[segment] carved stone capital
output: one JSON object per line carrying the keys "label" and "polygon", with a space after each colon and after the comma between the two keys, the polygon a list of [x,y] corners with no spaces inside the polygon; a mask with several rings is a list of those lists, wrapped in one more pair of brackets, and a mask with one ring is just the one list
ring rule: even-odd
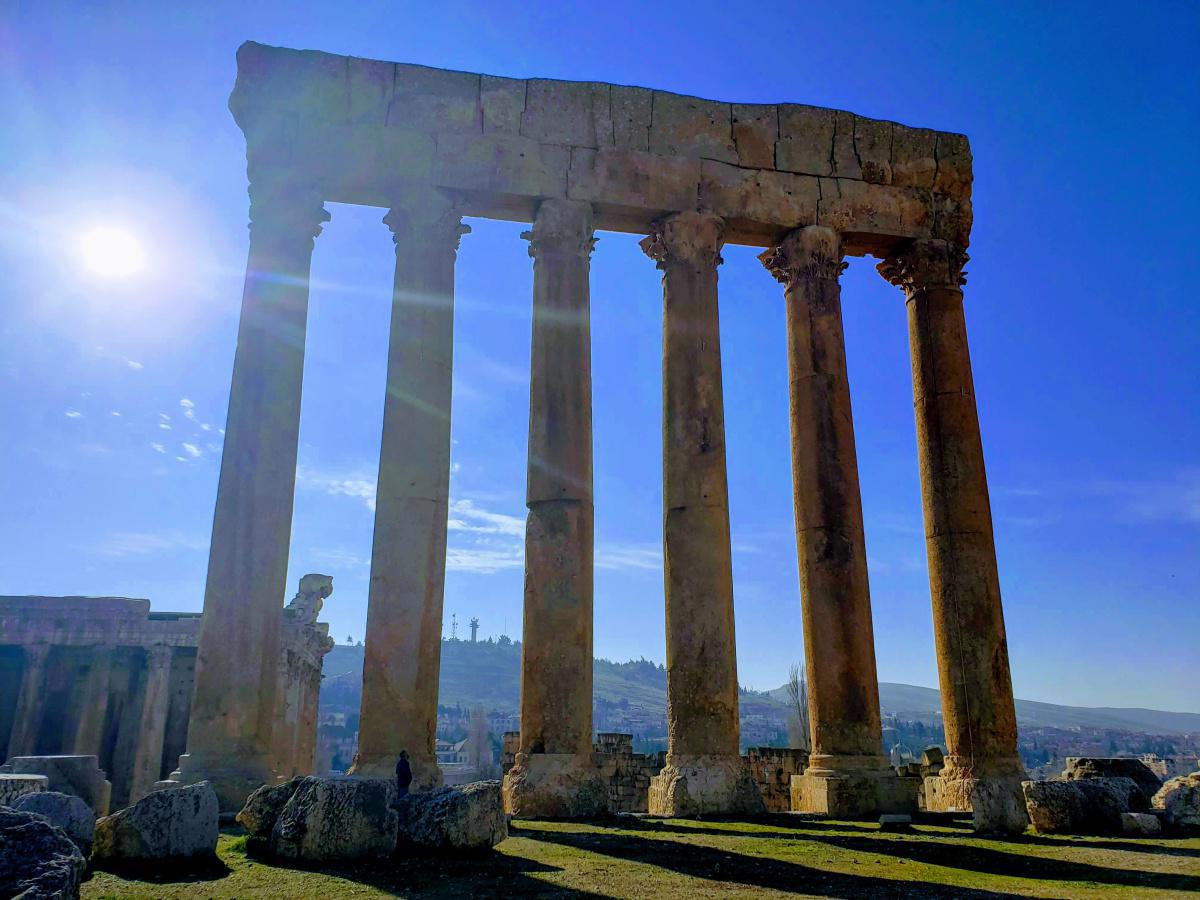
{"label": "carved stone capital", "polygon": [[532,228],[522,233],[521,237],[529,241],[528,253],[533,258],[546,254],[573,254],[589,257],[595,245],[593,211],[590,203],[547,198],[540,203]]}
{"label": "carved stone capital", "polygon": [[663,269],[674,263],[686,263],[701,269],[714,268],[722,263],[720,252],[724,242],[725,224],[723,219],[712,214],[696,212],[682,212],[670,216],[656,222],[653,231],[640,242],[640,248]]}
{"label": "carved stone capital", "polygon": [[758,258],[772,275],[788,288],[802,277],[836,280],[846,268],[838,233],[825,226],[813,225],[791,231],[775,246],[760,254]]}
{"label": "carved stone capital", "polygon": [[321,233],[323,224],[332,218],[324,206],[320,192],[315,189],[284,182],[251,182],[249,187],[250,205],[249,228],[254,238],[275,241],[299,239],[313,240]]}
{"label": "carved stone capital", "polygon": [[430,187],[416,187],[401,192],[393,198],[393,204],[382,220],[392,233],[394,243],[399,247],[402,241],[419,242],[435,247],[448,247],[457,253],[462,235],[470,233],[471,227],[463,223],[459,206],[454,199],[438,189]]}
{"label": "carved stone capital", "polygon": [[877,269],[884,278],[910,295],[920,290],[942,288],[957,288],[966,283],[964,268],[969,258],[964,248],[959,245],[938,239],[923,239],[914,241],[897,254],[879,263]]}

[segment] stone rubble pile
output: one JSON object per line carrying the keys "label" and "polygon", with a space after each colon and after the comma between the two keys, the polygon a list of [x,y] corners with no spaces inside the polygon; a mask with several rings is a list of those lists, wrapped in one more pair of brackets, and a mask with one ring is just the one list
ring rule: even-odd
{"label": "stone rubble pile", "polygon": [[23,795],[12,802],[12,808],[18,811],[41,815],[52,825],[63,830],[86,859],[91,852],[96,820],[95,814],[80,797],[51,791],[43,791]]}
{"label": "stone rubble pile", "polygon": [[42,815],[0,806],[0,897],[13,897],[22,900],[77,900],[86,862],[84,856],[63,830],[53,825]]}
{"label": "stone rubble pile", "polygon": [[1151,805],[1154,810],[1160,810],[1167,825],[1179,828],[1200,828],[1200,771],[1187,775],[1174,778],[1166,782],[1152,799]]}

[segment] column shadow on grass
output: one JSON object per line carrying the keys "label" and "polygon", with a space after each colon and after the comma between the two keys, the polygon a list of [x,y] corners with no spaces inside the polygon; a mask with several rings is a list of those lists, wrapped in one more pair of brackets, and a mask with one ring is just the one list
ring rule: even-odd
{"label": "column shadow on grass", "polygon": [[[1175,842],[1187,840],[1188,836],[1159,836],[1149,840],[1134,838],[1073,838],[1069,840],[1059,840],[1041,835],[1028,833],[1020,836],[1013,836],[1005,839],[1008,843],[1023,844],[1032,844],[1060,849],[1094,849],[1168,856],[1200,858],[1200,848],[1172,846]],[[944,835],[951,840],[960,837],[959,835]]]}
{"label": "column shadow on grass", "polygon": [[[517,829],[519,836],[658,867],[693,877],[730,884],[740,884],[792,893],[815,894],[835,898],[857,898],[865,896],[910,896],[926,898],[1007,898],[1022,896],[1017,894],[960,888],[919,881],[906,881],[825,871],[797,863],[746,855],[706,846],[648,837],[589,832],[565,832]],[[734,833],[717,831],[725,836]]]}
{"label": "column shadow on grass", "polygon": [[714,823],[723,822],[745,825],[747,820],[724,820],[720,819],[696,820],[696,826],[666,820],[631,816],[625,817],[590,820],[587,824],[606,829],[652,833],[674,833],[688,835],[705,835],[793,840],[803,839],[808,831],[818,831],[878,833],[878,826],[845,822],[833,822],[814,820],[800,820],[786,816],[761,817],[753,820],[755,825],[766,825],[788,830],[775,832],[727,828],[705,827]]}
{"label": "column shadow on grass", "polygon": [[[811,840],[840,848],[866,853],[882,854],[920,862],[1000,876],[1066,882],[1082,882],[1173,891],[1200,892],[1200,877],[1122,868],[1112,868],[1054,858],[1022,855],[998,849],[953,843],[949,845],[936,843],[894,839],[881,836],[872,838],[855,836],[813,835]],[[1056,847],[1065,848],[1060,842]]]}

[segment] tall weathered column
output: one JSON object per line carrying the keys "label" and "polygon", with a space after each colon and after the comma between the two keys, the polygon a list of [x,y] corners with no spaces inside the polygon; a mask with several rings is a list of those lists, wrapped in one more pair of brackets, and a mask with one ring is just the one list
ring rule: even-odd
{"label": "tall weathered column", "polygon": [[146,671],[138,733],[138,740],[132,775],[129,802],[133,803],[152,791],[156,781],[160,780],[166,726],[170,700],[170,676],[173,651],[169,645],[155,645],[146,648]]}
{"label": "tall weathered column", "polygon": [[663,272],[664,536],[668,709],[668,750],[665,768],[650,783],[649,812],[656,815],[753,814],[764,812],[762,798],[739,752],[739,715],[717,291],[717,273],[724,232],[724,221],[711,215],[686,211],[663,220],[640,245]]}
{"label": "tall weathered column", "polygon": [[111,661],[113,647],[105,645],[92,647],[91,660],[80,696],[80,712],[72,744],[74,753],[80,755],[100,755],[105,722],[109,703]]}
{"label": "tall weathered column", "polygon": [[531,231],[525,233],[534,263],[534,284],[527,492],[527,517],[521,689],[520,750],[504,781],[505,806],[516,815],[578,817],[598,815],[607,809],[607,789],[595,765],[592,748],[593,511],[590,342],[590,256],[595,242],[591,208],[589,204],[547,199],[541,203]]}
{"label": "tall weathered column", "polygon": [[179,779],[188,782],[211,780],[225,811],[239,811],[250,791],[273,778],[270,763],[280,632],[293,507],[310,269],[314,240],[329,217],[317,193],[293,184],[251,184],[250,246],[214,520],[186,752],[180,760]]}
{"label": "tall weathered column", "polygon": [[24,645],[24,665],[8,748],[8,757],[33,755],[36,751],[37,740],[41,725],[43,713],[45,671],[51,645],[47,644]]}
{"label": "tall weathered column", "polygon": [[468,232],[452,199],[434,188],[414,189],[398,199],[384,220],[394,235],[396,258],[389,353],[372,556],[358,752],[352,772],[367,777],[392,777],[400,752],[407,750],[414,778],[412,790],[423,790],[442,784],[435,748],[448,510],[455,261],[461,235]]}
{"label": "tall weathered column", "polygon": [[937,239],[915,242],[877,267],[883,276],[906,293],[923,506],[940,685],[948,756],[941,777],[926,782],[926,801],[932,808],[972,808],[978,830],[1020,831],[1028,824],[1019,783],[1024,774],[1017,752],[1017,729],[982,444],[968,347],[961,285],[967,256],[962,248]]}
{"label": "tall weathered column", "polygon": [[310,669],[305,674],[301,697],[300,719],[297,728],[295,763],[296,773],[300,775],[326,774],[315,770],[315,763],[318,723],[319,697],[322,678],[322,672],[318,669]]}
{"label": "tall weathered column", "polygon": [[803,619],[812,751],[805,773],[792,778],[793,810],[837,817],[853,817],[880,811],[915,810],[915,791],[905,798],[902,783],[882,753],[881,721],[859,480],[842,323],[839,276],[845,267],[838,234],[825,226],[809,226],[789,233],[779,244],[759,257],[770,272],[785,286],[794,500]]}

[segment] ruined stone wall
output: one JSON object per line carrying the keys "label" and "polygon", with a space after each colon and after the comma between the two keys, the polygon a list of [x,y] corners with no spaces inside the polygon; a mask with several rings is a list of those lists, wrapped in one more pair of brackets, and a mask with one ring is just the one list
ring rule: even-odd
{"label": "ruined stone wall", "polygon": [[748,748],[746,758],[752,776],[758,787],[769,812],[788,812],[791,808],[791,776],[803,774],[808,762],[808,753],[800,749],[765,747]]}

